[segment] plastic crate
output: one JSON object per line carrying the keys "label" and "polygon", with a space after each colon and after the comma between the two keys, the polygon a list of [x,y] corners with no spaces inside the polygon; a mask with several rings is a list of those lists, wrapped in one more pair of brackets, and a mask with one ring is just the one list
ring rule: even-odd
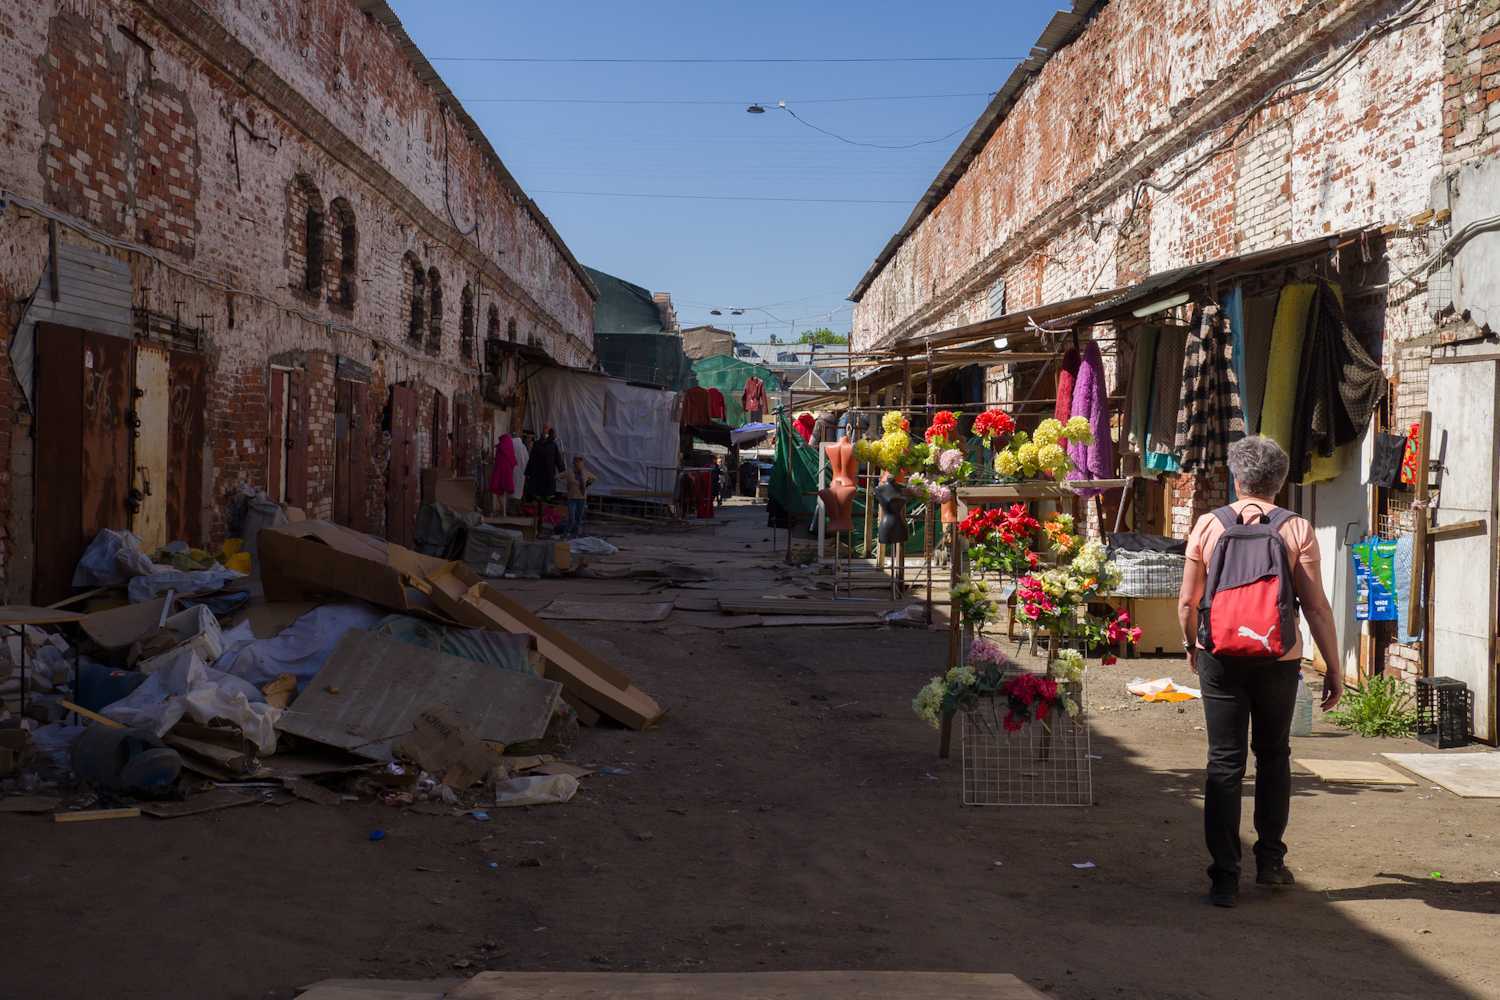
{"label": "plastic crate", "polygon": [[1473,731],[1473,695],[1464,682],[1448,677],[1425,677],[1417,679],[1417,734],[1420,741],[1441,749],[1461,747],[1470,743]]}

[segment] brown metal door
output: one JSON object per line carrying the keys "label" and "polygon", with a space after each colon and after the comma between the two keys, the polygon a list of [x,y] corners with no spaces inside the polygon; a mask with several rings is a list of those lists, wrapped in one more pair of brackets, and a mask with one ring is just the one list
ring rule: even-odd
{"label": "brown metal door", "polygon": [[441,478],[452,474],[452,443],[448,433],[448,398],[439,392],[434,393],[432,440],[432,463]]}
{"label": "brown metal door", "polygon": [[390,420],[391,448],[387,484],[387,510],[386,533],[388,540],[409,547],[413,544],[419,485],[416,433],[417,415],[417,396],[409,386],[396,385],[391,387]]}
{"label": "brown metal door", "polygon": [[82,416],[83,490],[82,528],[85,543],[105,528],[120,529],[126,525],[131,484],[132,425],[131,400],[132,342],[119,337],[85,331],[83,335],[83,377]]}
{"label": "brown metal door", "polygon": [[206,389],[203,356],[192,352],[173,351],[170,356],[170,450],[167,474],[167,522],[169,538],[187,540],[190,544],[199,545],[206,540],[202,522],[203,496],[203,453],[206,446],[205,435]]}
{"label": "brown metal door", "polygon": [[335,441],[335,493],[334,518],[337,523],[362,531],[367,530],[366,505],[368,445],[366,405],[367,388],[365,383],[340,378],[336,384]]}
{"label": "brown metal door", "polygon": [[52,603],[70,595],[73,570],[88,541],[82,533],[83,475],[82,438],[83,330],[39,323],[36,332],[35,404],[36,408],[35,535],[34,601],[39,604]]}
{"label": "brown metal door", "polygon": [[271,498],[279,502],[285,500],[284,484],[285,480],[284,471],[286,463],[286,420],[287,370],[272,368],[270,374],[269,424],[267,443],[267,489]]}
{"label": "brown metal door", "polygon": [[286,465],[286,504],[306,509],[308,497],[309,392],[310,381],[304,371],[292,370],[287,373]]}

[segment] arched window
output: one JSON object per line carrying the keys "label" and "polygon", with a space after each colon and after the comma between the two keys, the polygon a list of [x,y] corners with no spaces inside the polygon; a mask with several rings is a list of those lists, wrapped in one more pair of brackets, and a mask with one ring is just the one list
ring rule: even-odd
{"label": "arched window", "polygon": [[330,203],[329,212],[338,242],[337,277],[330,295],[330,302],[345,309],[352,309],[357,295],[358,235],[354,212],[349,202],[340,196]]}
{"label": "arched window", "polygon": [[487,340],[498,340],[500,333],[500,321],[498,308],[495,304],[491,304],[488,309],[487,328]]}
{"label": "arched window", "polygon": [[461,294],[461,317],[460,346],[461,354],[464,359],[472,359],[474,352],[474,343],[476,328],[476,318],[473,285],[466,283]]}
{"label": "arched window", "polygon": [[435,266],[428,270],[428,281],[430,301],[428,336],[426,350],[431,354],[439,354],[441,349],[443,316],[443,293],[440,273]]}
{"label": "arched window", "polygon": [[403,259],[404,267],[408,276],[409,314],[408,338],[419,343],[423,340],[425,329],[426,287],[426,273],[414,254],[407,252]]}
{"label": "arched window", "polygon": [[300,173],[294,176],[288,192],[288,230],[290,246],[288,255],[293,287],[309,293],[318,293],[323,286],[325,212],[320,191],[309,175]]}
{"label": "arched window", "polygon": [[511,342],[517,341],[517,324],[515,319],[512,318],[507,321],[507,339]]}

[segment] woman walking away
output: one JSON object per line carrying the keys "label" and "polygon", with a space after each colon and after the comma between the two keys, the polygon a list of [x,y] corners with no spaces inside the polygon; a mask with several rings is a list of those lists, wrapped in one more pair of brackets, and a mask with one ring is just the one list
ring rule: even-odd
{"label": "woman walking away", "polygon": [[1303,655],[1297,608],[1306,613],[1310,633],[1328,669],[1321,704],[1326,712],[1337,704],[1344,690],[1334,620],[1320,581],[1320,553],[1311,525],[1303,518],[1274,504],[1288,474],[1289,456],[1272,439],[1252,435],[1229,446],[1228,463],[1239,500],[1200,517],[1188,540],[1186,569],[1179,597],[1179,615],[1189,667],[1200,675],[1209,747],[1204,813],[1213,906],[1234,907],[1239,888],[1241,788],[1247,761],[1247,728],[1257,764],[1254,805],[1256,883],[1273,887],[1290,886],[1296,881],[1284,863],[1290,799],[1290,731]]}

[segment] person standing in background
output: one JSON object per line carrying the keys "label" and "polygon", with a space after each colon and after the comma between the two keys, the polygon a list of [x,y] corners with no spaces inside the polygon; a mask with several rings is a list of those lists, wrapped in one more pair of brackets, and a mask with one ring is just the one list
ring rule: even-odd
{"label": "person standing in background", "polygon": [[[1291,791],[1290,732],[1301,671],[1302,648],[1297,613],[1299,605],[1317,649],[1328,665],[1321,703],[1324,712],[1336,707],[1344,690],[1334,617],[1321,583],[1319,545],[1309,522],[1274,503],[1288,476],[1289,457],[1273,439],[1251,435],[1229,445],[1227,462],[1239,500],[1200,517],[1190,533],[1179,599],[1179,616],[1188,665],[1201,679],[1208,748],[1204,810],[1205,840],[1211,858],[1209,902],[1223,908],[1237,905],[1242,847],[1240,835],[1242,785],[1251,748],[1257,763],[1254,793],[1256,883],[1276,889],[1296,883],[1285,861]],[[1293,592],[1268,609],[1248,594],[1267,595],[1279,574],[1263,575],[1251,560],[1253,551],[1265,552],[1267,541],[1280,544],[1270,555],[1281,564]],[[1226,552],[1216,561],[1215,553],[1222,545]],[[1257,532],[1270,540],[1246,537]]]}
{"label": "person standing in background", "polygon": [[527,494],[538,501],[544,501],[552,497],[557,491],[557,478],[565,469],[559,445],[553,427],[545,426],[541,437],[530,451],[525,473]]}
{"label": "person standing in background", "polygon": [[577,455],[573,457],[572,467],[565,474],[564,478],[567,498],[568,518],[565,530],[565,536],[575,538],[580,536],[586,511],[588,489],[596,478],[587,472],[583,456]]}

